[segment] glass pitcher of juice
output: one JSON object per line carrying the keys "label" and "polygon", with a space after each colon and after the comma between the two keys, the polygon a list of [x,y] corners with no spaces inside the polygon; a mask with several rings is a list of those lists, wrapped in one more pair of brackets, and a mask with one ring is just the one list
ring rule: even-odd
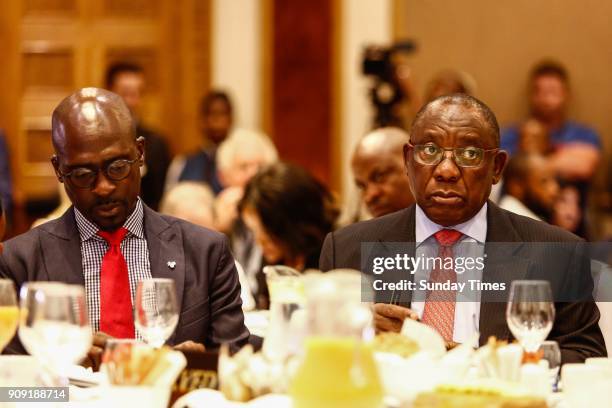
{"label": "glass pitcher of juice", "polygon": [[291,382],[289,389],[294,408],[377,408],[383,406],[383,392],[372,350],[367,342],[373,337],[372,317],[369,305],[361,302],[361,274],[356,271],[341,270],[315,275],[305,275],[304,280],[307,319],[303,358]]}

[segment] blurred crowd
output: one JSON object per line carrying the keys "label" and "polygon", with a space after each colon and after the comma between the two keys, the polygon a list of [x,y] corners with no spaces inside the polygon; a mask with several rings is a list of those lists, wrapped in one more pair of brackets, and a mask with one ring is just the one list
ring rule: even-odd
{"label": "blurred crowd", "polygon": [[[238,128],[234,124],[235,108],[229,95],[221,90],[212,90],[203,97],[199,111],[202,137],[201,148],[187,155],[172,157],[164,136],[147,126],[140,118],[142,96],[146,88],[143,68],[129,63],[119,63],[108,68],[105,87],[121,96],[136,120],[138,134],[146,139],[145,164],[142,168],[141,198],[150,208],[226,234],[229,238],[240,276],[244,309],[268,308],[269,297],[262,269],[264,265],[281,264],[301,271],[318,267],[319,254],[326,234],[341,225],[388,214],[406,208],[414,203],[404,164],[404,145],[409,141],[408,126],[375,128],[359,140],[351,155],[350,170],[360,196],[348,197],[342,209],[335,195],[304,168],[282,161],[271,139],[259,130]],[[586,124],[577,123],[567,116],[571,90],[569,73],[557,62],[545,61],[531,69],[528,84],[528,117],[503,129],[500,146],[512,155],[500,187],[493,190],[490,198],[503,208],[522,215],[556,225],[589,239],[587,209],[590,185],[602,159],[602,145],[599,136]],[[421,104],[442,95],[457,93],[474,93],[476,84],[467,73],[447,70],[441,72],[429,83],[423,96],[413,95],[409,111],[416,112]],[[5,213],[10,221],[12,188],[4,137],[0,132],[0,193]],[[35,226],[60,216],[71,204],[60,186],[61,205],[46,217],[35,222]],[[407,86],[413,93],[416,88],[413,84]]]}

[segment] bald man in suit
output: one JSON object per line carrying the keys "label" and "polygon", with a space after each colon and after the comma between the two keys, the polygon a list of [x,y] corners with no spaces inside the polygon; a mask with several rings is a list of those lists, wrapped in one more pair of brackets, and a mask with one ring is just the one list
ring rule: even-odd
{"label": "bald man in suit", "polygon": [[[73,205],[58,219],[44,224],[6,242],[0,261],[0,276],[14,280],[18,288],[28,281],[57,281],[85,286],[90,322],[93,331],[101,330],[114,337],[138,337],[139,333],[134,329],[133,306],[136,287],[140,280],[152,278],[168,278],[175,282],[177,299],[180,309],[179,324],[167,343],[174,345],[197,343],[213,349],[226,342],[236,349],[247,342],[249,333],[244,324],[237,271],[225,237],[221,234],[172,217],[161,215],[147,207],[138,196],[140,189],[140,171],[144,158],[144,139],[136,136],[133,120],[129,110],[121,98],[112,92],[95,88],[84,88],[64,99],[52,114],[52,139],[55,151],[52,162],[58,180],[62,183]],[[8,348],[10,352],[23,352],[16,337]],[[113,248],[119,248],[121,253],[113,252]]]}

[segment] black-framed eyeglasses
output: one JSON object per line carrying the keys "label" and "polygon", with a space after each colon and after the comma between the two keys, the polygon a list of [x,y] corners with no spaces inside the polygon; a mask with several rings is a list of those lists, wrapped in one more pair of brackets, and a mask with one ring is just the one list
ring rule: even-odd
{"label": "black-framed eyeglasses", "polygon": [[434,143],[418,144],[414,145],[410,142],[408,142],[409,147],[413,149],[413,156],[415,161],[424,165],[437,165],[443,160],[446,151],[451,151],[453,159],[457,166],[464,167],[477,167],[481,165],[486,153],[500,150],[499,148],[487,149],[472,146],[449,148],[442,148]]}
{"label": "black-framed eyeglasses", "polygon": [[[84,189],[93,187],[96,182],[100,168],[94,170],[86,167],[78,167],[66,173],[59,172],[62,178],[67,179],[74,187]],[[131,160],[125,159],[119,159],[111,162],[104,167],[102,171],[109,180],[116,181],[120,181],[128,177],[131,171],[131,167],[138,159]]]}

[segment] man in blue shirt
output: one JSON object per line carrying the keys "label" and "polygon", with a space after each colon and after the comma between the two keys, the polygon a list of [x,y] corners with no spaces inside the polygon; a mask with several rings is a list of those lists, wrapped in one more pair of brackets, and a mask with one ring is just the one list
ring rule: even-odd
{"label": "man in blue shirt", "polygon": [[[601,142],[595,131],[581,124],[568,120],[566,114],[570,91],[568,75],[564,67],[554,62],[544,62],[539,64],[532,70],[529,87],[530,109],[530,118],[539,121],[547,131],[552,154],[548,157],[557,173],[564,180],[577,183],[589,181],[595,173],[601,154]],[[501,147],[513,155],[519,148],[521,135],[520,126],[513,126],[502,131]]]}

